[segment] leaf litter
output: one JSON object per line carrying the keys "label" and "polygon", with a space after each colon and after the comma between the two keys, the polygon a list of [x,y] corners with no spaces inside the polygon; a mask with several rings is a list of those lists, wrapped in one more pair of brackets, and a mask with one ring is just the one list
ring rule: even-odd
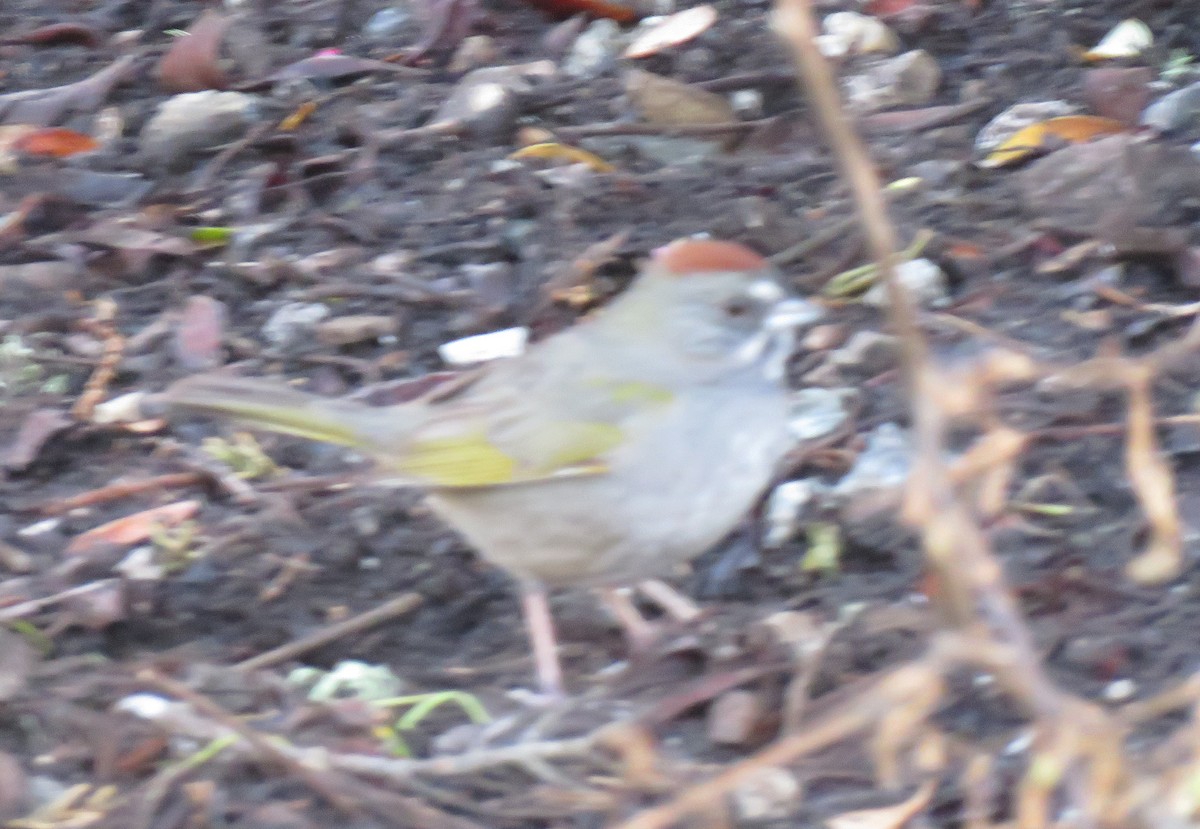
{"label": "leaf litter", "polygon": [[[829,322],[799,344],[789,367],[796,387],[837,398],[838,430],[795,459],[787,480],[812,497],[775,500],[772,548],[758,550],[756,522],[704,558],[684,588],[707,597],[697,626],[673,630],[632,672],[618,670],[626,648],[584,592],[563,595],[570,679],[583,703],[557,725],[541,723],[508,694],[528,679],[510,591],[406,494],[364,487],[355,457],[284,438],[252,442],[264,475],[242,476],[248,442],[211,424],[162,422],[154,396],[172,380],[199,369],[282,375],[319,393],[391,400],[414,394],[453,394],[478,359],[511,354],[620,291],[649,250],[697,232],[737,239],[782,262],[788,285],[810,295],[841,274],[874,276],[845,192],[763,9],[695,6],[635,29],[648,7],[589,3],[586,9],[618,20],[583,45],[601,50],[584,74],[562,68],[591,20],[556,21],[580,7],[436,3],[384,39],[357,36],[383,2],[360,7],[253,5],[232,18],[184,3],[13,31],[0,116],[16,132],[61,128],[47,153],[11,152],[0,186],[0,338],[10,353],[1,422],[0,549],[0,611],[46,643],[46,659],[21,675],[6,703],[43,728],[37,745],[5,737],[0,752],[73,795],[56,814],[124,821],[123,807],[144,803],[143,826],[185,813],[195,823],[219,803],[253,816],[312,787],[305,818],[338,821],[338,803],[383,798],[415,826],[544,825],[632,814],[734,761],[760,762],[785,701],[809,734],[882,703],[902,764],[865,739],[794,764],[761,768],[731,798],[731,821],[777,820],[806,825],[951,825],[971,781],[1002,798],[1012,777],[979,770],[957,747],[980,749],[978,727],[1014,741],[1026,725],[958,688],[942,686],[937,721],[906,732],[920,713],[891,679],[920,684],[917,650],[938,626],[923,603],[953,588],[926,577],[891,491],[820,500],[868,451],[881,426],[906,434],[894,343],[879,312],[842,296],[822,300]],[[1186,107],[1151,135],[1129,125],[1167,122],[1150,110],[1167,91],[1147,50],[1097,64],[1033,60],[1063,45],[995,4],[869,3],[910,50],[924,50],[942,72],[922,99],[856,115],[886,180],[889,210],[948,295],[922,317],[946,366],[977,366],[944,387],[963,413],[982,398],[996,403],[959,472],[968,484],[1057,683],[1090,700],[1121,679],[1136,703],[1186,682],[1195,613],[1185,591],[1154,586],[1191,559],[1194,402],[1186,362],[1154,380],[1060,396],[1025,377],[980,392],[979,378],[1000,370],[999,345],[1062,365],[1118,350],[1135,356],[1174,342],[1194,317],[1197,186]],[[413,758],[389,757],[388,723],[352,699],[309,701],[277,681],[296,665],[334,666],[352,656],[398,677],[404,700],[478,699],[490,724],[430,705],[403,740]],[[149,658],[215,707],[161,725],[156,758],[193,764],[184,782],[169,762],[120,765],[79,735],[80,712],[102,732],[135,743],[139,732],[113,707],[141,681],[160,694],[182,690],[132,673]],[[171,94],[253,94],[262,112],[204,136],[160,166],[138,157],[140,133]],[[1006,106],[1049,99],[1071,108],[1057,117],[1116,119],[1102,129],[1045,126],[1020,138],[1045,156],[980,172],[972,138]],[[838,632],[814,662],[765,620],[798,605]],[[261,33],[261,72],[237,65],[235,26]],[[332,753],[333,781],[307,777],[303,750],[316,744]],[[265,749],[238,736],[189,758],[177,749],[249,728],[269,736]],[[1121,22],[1095,6],[1079,12],[1080,30],[1099,35]],[[71,20],[69,7],[16,1],[32,20]],[[852,54],[837,69],[843,79],[870,77],[870,55]],[[1173,24],[1164,10],[1144,21],[1172,49]],[[836,553],[836,569],[803,569],[812,549]],[[267,654],[263,667],[233,676],[227,667]],[[264,795],[253,776],[296,783]],[[1050,475],[1067,483],[1049,492],[1027,485]],[[1084,492],[1088,511],[1052,492]],[[823,789],[831,772],[851,798]],[[25,800],[25,817],[54,805]],[[407,600],[372,618],[390,596]],[[461,361],[467,374],[437,373]]]}

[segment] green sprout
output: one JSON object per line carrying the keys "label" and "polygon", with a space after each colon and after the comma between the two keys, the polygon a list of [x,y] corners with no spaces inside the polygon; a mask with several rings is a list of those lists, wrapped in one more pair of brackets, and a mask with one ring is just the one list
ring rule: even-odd
{"label": "green sprout", "polygon": [[[825,296],[833,298],[848,298],[860,295],[873,286],[879,279],[877,263],[872,262],[840,273],[831,278],[822,291]],[[922,229],[917,233],[909,247],[900,253],[894,264],[896,267],[902,263],[919,258],[925,248],[933,238],[934,234],[929,229]]]}
{"label": "green sprout", "polygon": [[217,437],[206,438],[201,445],[201,449],[211,457],[229,467],[236,477],[246,480],[268,477],[277,471],[276,465],[266,454],[253,436],[245,432],[238,432],[229,440]]}
{"label": "green sprout", "polygon": [[807,529],[808,547],[800,566],[802,571],[811,572],[832,573],[838,571],[842,546],[839,529],[836,524],[828,522],[818,522],[810,525]]}
{"label": "green sprout", "polygon": [[329,671],[308,667],[297,668],[288,675],[289,684],[308,687],[307,699],[317,702],[348,698],[364,700],[378,708],[408,707],[407,711],[393,723],[377,727],[374,732],[395,756],[413,756],[401,733],[417,728],[432,711],[446,704],[455,703],[474,724],[491,722],[491,717],[476,696],[456,689],[396,696],[403,682],[386,666],[370,664],[354,660],[344,660]]}
{"label": "green sprout", "polygon": [[1185,49],[1171,49],[1160,73],[1162,79],[1172,83],[1178,83],[1196,74],[1197,70],[1194,57]]}
{"label": "green sprout", "polygon": [[156,558],[165,573],[179,572],[198,556],[198,551],[194,548],[199,526],[195,521],[185,520],[172,529],[158,524],[151,532],[150,540],[157,553]]}
{"label": "green sprout", "polygon": [[377,732],[391,751],[398,756],[408,757],[412,754],[400,733],[415,729],[431,712],[445,704],[456,704],[473,723],[480,724],[491,722],[491,717],[477,697],[467,692],[455,690],[445,690],[419,694],[408,695],[375,701],[374,705],[381,707],[411,706],[408,711],[392,725],[379,728]]}
{"label": "green sprout", "polygon": [[0,394],[10,394],[15,395],[34,386],[42,379],[44,369],[34,361],[35,350],[27,345],[19,335],[9,334],[0,341]]}

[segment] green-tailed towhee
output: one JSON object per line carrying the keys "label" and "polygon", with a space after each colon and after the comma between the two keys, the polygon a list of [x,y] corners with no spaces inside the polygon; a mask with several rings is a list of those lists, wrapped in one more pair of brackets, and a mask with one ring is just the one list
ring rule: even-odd
{"label": "green-tailed towhee", "polygon": [[688,238],[656,250],[628,289],[605,307],[511,359],[489,363],[467,379],[412,402],[382,407],[310,395],[280,384],[219,374],[187,378],[167,390],[170,407],[226,416],[266,429],[354,447],[375,460],[382,481],[426,489],[433,509],[488,560],[519,580],[542,690],[558,694],[562,684],[544,588],[571,586],[611,587],[660,576],[711,547],[734,528],[772,480],[778,462],[792,446],[782,368],[792,343],[791,329],[803,304],[787,298],[770,263],[741,244]]}

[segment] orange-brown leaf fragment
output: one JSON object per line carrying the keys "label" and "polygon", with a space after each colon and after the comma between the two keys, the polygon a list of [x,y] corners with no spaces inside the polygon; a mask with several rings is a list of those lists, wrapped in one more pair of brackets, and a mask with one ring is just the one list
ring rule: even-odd
{"label": "orange-brown leaf fragment", "polygon": [[540,159],[559,160],[577,164],[583,164],[595,171],[602,173],[611,172],[616,168],[593,153],[575,147],[554,142],[544,142],[524,147],[510,154],[509,158],[515,160],[532,159]]}
{"label": "orange-brown leaf fragment", "polygon": [[1049,119],[1023,128],[1006,140],[982,161],[979,166],[986,168],[996,168],[1011,165],[1040,151],[1052,148],[1055,141],[1076,144],[1085,143],[1099,137],[1125,132],[1129,129],[1127,125],[1114,119],[1087,115],[1070,115]]}
{"label": "orange-brown leaf fragment", "polygon": [[14,149],[27,154],[57,158],[64,158],[81,153],[94,150],[99,146],[99,142],[91,136],[64,128],[41,128],[23,135],[14,142]]}
{"label": "orange-brown leaf fragment", "polygon": [[148,540],[159,527],[177,525],[194,516],[200,508],[200,502],[196,500],[185,500],[150,509],[117,519],[84,532],[71,541],[64,552],[68,555],[84,555],[102,545],[126,546]]}
{"label": "orange-brown leaf fragment", "polygon": [[529,4],[556,16],[567,17],[579,13],[585,13],[597,17],[609,18],[621,23],[629,23],[638,20],[641,16],[635,7],[621,2],[614,2],[610,0],[526,0]]}

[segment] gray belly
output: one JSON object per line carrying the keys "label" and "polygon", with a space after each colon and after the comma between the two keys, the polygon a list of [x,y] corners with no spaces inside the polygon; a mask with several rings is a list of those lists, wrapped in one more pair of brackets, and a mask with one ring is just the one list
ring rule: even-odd
{"label": "gray belly", "polygon": [[487,559],[516,576],[554,586],[592,586],[626,583],[669,573],[676,565],[702,554],[733,529],[757,501],[791,443],[786,431],[786,408],[782,393],[750,394],[698,400],[692,412],[679,411],[655,424],[637,446],[628,446],[614,455],[608,474],[478,490],[444,490],[430,495],[431,506]]}

